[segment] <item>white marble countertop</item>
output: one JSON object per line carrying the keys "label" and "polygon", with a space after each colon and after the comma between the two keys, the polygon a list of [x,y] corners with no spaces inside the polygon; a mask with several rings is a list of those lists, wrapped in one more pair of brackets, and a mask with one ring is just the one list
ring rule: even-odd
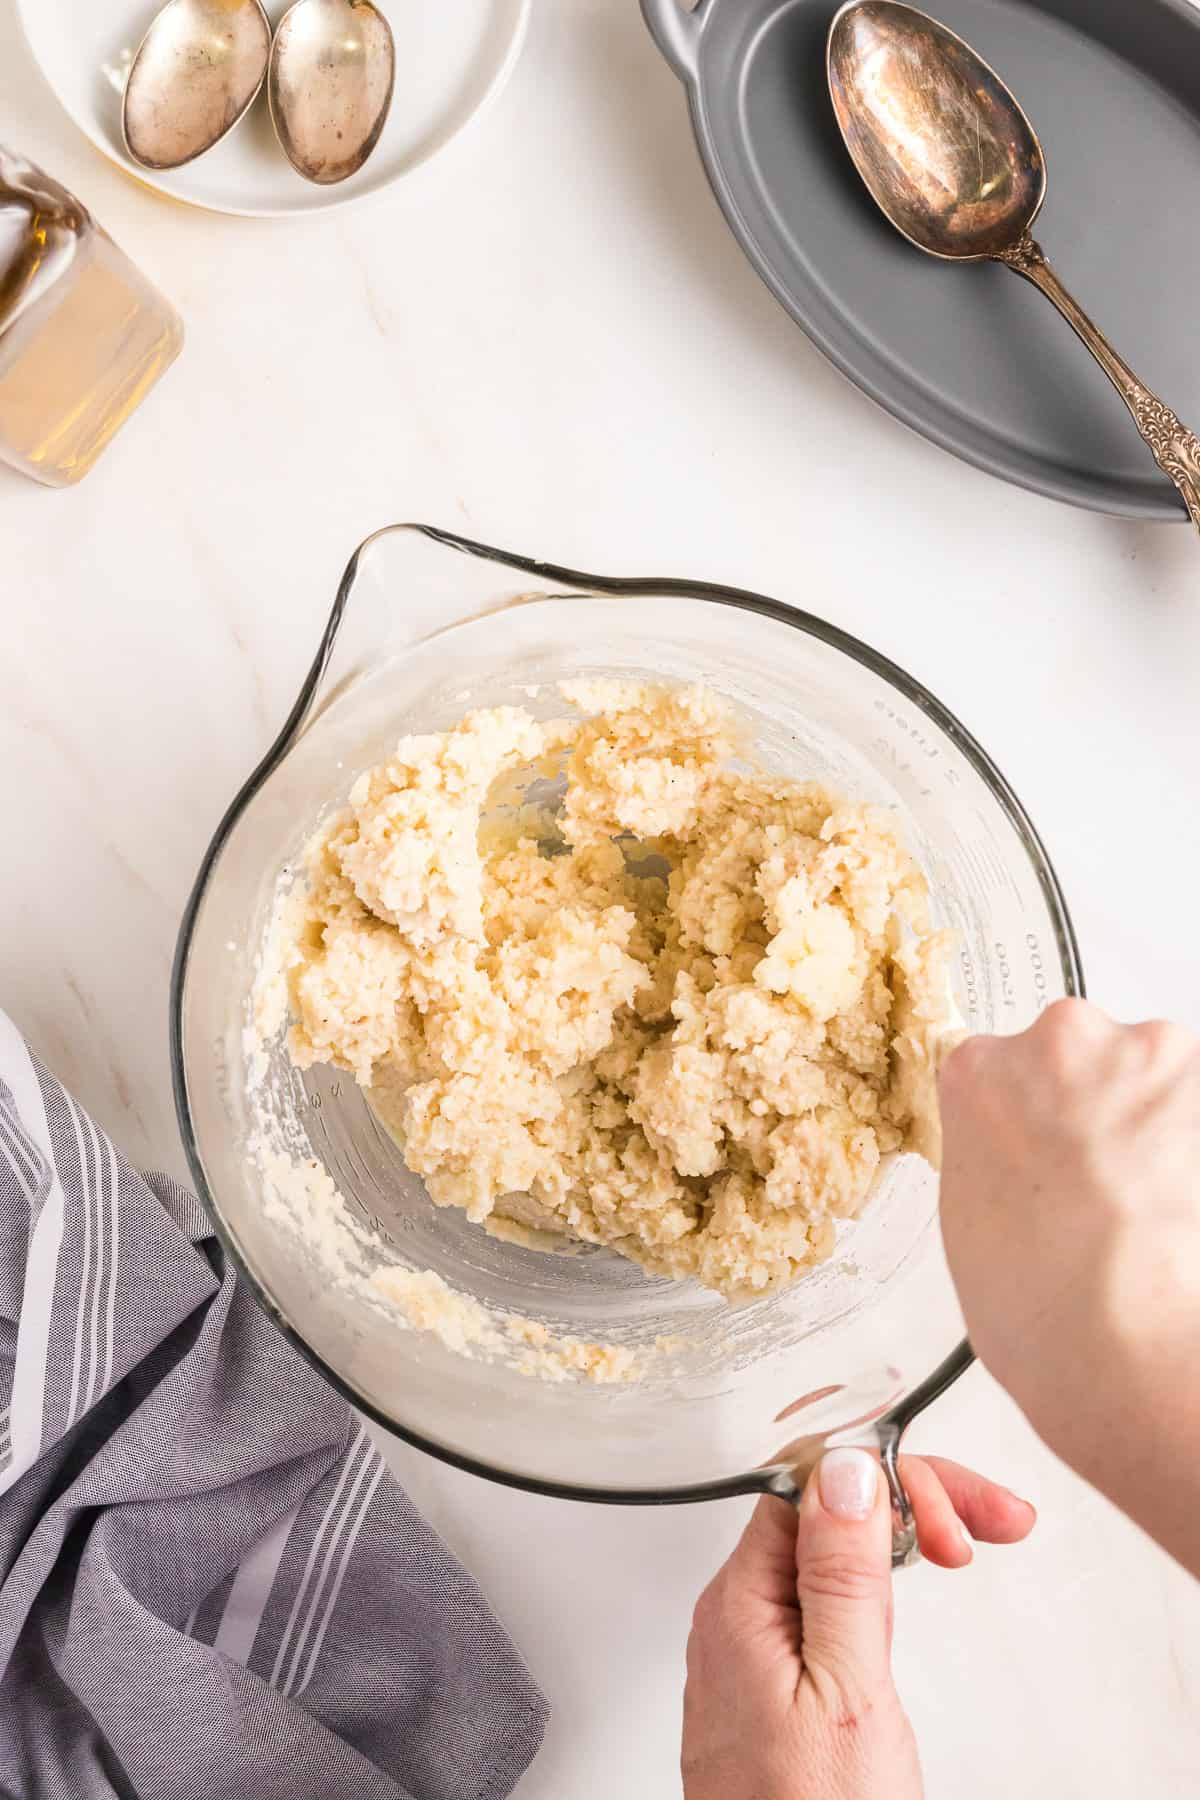
{"label": "white marble countertop", "polygon": [[[1185,527],[1141,527],[1078,513],[993,482],[905,432],[829,369],[754,278],[720,220],[694,153],[678,88],[645,37],[633,0],[542,0],[515,81],[487,120],[436,164],[366,208],[294,225],[223,220],[158,200],[103,163],[55,107],[0,0],[0,110],[6,136],[76,190],[185,315],[186,352],[139,417],[78,490],[51,494],[0,470],[4,814],[0,1002],[135,1161],[182,1170],[165,1057],[168,972],[181,905],[217,816],[276,729],[310,657],[346,555],[369,529],[403,517],[440,523],[511,548],[596,570],[673,572],[740,583],[804,603],[891,653],[964,717],[1010,778],[1048,841],[1076,919],[1092,994],[1120,1016],[1169,1013],[1200,1026],[1200,962],[1194,949],[1200,822],[1196,798],[1200,561]],[[975,1370],[922,1422],[917,1444],[970,1460],[1037,1500],[1043,1519],[1027,1548],[982,1552],[961,1576],[921,1568],[899,1583],[897,1662],[935,1800],[1090,1800],[1194,1794],[1200,1784],[1200,1590],[1048,1455],[988,1378]],[[678,1707],[689,1606],[741,1523],[738,1505],[633,1512],[552,1502],[492,1488],[398,1446],[392,1459],[412,1493],[485,1586],[556,1708],[544,1751],[519,1788],[521,1800],[660,1800],[677,1792]]]}

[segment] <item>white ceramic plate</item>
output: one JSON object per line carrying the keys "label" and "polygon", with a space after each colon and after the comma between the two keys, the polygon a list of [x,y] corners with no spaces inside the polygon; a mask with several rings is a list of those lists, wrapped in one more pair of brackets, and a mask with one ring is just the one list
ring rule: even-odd
{"label": "white ceramic plate", "polygon": [[[163,0],[17,0],[17,10],[32,53],[57,97],[77,125],[103,153],[145,183],[174,198],[216,211],[254,217],[290,216],[325,210],[372,195],[416,169],[448,144],[502,89],[516,62],[524,38],[531,0],[380,0],[395,36],[397,58],[395,93],[389,117],[375,153],[359,173],[333,188],[309,184],[291,168],[275,140],[264,93],[229,137],[189,166],[163,173],[144,170],[127,155],[122,138],[120,116],[125,75],[140,39]],[[273,25],[286,9],[286,0],[266,1]]]}

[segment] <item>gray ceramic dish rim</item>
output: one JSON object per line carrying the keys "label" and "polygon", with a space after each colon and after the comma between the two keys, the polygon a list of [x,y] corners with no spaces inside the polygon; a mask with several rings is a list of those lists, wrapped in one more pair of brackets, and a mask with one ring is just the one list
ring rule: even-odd
{"label": "gray ceramic dish rim", "polygon": [[[1057,477],[1051,464],[1042,464],[1036,476],[981,449],[968,434],[955,428],[953,413],[933,407],[918,412],[871,377],[800,307],[759,250],[713,148],[705,119],[700,56],[704,31],[723,0],[699,0],[689,11],[677,0],[639,0],[650,35],[671,69],[684,85],[697,149],[710,185],[734,237],[753,268],[785,310],[833,366],[876,405],[914,433],[981,471],[1025,490],[1086,510],[1117,517],[1179,523],[1189,519],[1181,500],[1167,488],[1160,500],[1122,500],[1081,489],[1077,483]],[[1200,7],[1187,0],[1144,0],[1170,12],[1196,30],[1200,57]]]}

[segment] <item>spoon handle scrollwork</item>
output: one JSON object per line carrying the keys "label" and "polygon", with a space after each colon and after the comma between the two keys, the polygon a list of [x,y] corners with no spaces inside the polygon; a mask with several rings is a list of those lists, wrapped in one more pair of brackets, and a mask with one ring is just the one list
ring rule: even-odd
{"label": "spoon handle scrollwork", "polygon": [[1051,301],[1097,360],[1124,401],[1159,467],[1175,483],[1194,525],[1200,531],[1200,441],[1162,400],[1140,381],[1062,284],[1035,239],[1028,232],[1006,249],[994,254],[994,260],[1001,261],[1035,286]]}

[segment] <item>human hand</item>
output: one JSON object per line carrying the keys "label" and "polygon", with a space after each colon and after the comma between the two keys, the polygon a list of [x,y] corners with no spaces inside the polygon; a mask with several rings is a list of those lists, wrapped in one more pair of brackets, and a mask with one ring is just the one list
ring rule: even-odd
{"label": "human hand", "polygon": [[[863,1449],[839,1449],[827,1453],[806,1487],[799,1509],[772,1497],[761,1498],[733,1554],[700,1597],[688,1646],[682,1760],[685,1800],[886,1800],[920,1800],[923,1790],[916,1743],[892,1681],[890,1658],[892,1622],[891,1511],[886,1482],[875,1458]],[[900,1470],[913,1505],[919,1543],[926,1559],[949,1569],[969,1563],[972,1553],[962,1526],[982,1541],[1009,1543],[1025,1538],[1036,1518],[1029,1504],[957,1464],[934,1458],[903,1457]]]}
{"label": "human hand", "polygon": [[948,1058],[941,1075],[942,1146],[941,1213],[945,1245],[973,1345],[1048,1443],[1200,1574],[1200,1184],[1200,1040],[1184,1028],[1160,1023],[1120,1026],[1083,1001],[1053,1005],[1019,1037],[969,1039]]}

